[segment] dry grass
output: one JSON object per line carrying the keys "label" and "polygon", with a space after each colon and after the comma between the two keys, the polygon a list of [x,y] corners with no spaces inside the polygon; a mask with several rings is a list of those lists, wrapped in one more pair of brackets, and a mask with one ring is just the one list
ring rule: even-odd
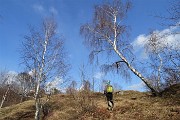
{"label": "dry grass", "polygon": [[[169,99],[167,99],[156,97],[152,97],[146,93],[143,93],[131,91],[127,91],[124,95],[120,97],[120,96],[115,98],[116,107],[115,107],[114,111],[116,118],[123,120],[150,120],[154,119],[159,120],[178,120],[180,117],[180,105],[178,104],[171,104],[169,103]],[[167,104],[168,103],[170,104]]]}
{"label": "dry grass", "polygon": [[0,109],[0,120],[33,120],[34,116],[33,118],[35,110],[34,101],[30,100],[31,101],[27,101],[16,105],[13,105],[9,107],[7,107]]}
{"label": "dry grass", "polygon": [[[125,91],[123,95],[116,95],[114,96],[114,100],[115,106],[113,111],[111,112],[106,109],[107,107],[104,96],[100,93],[96,93],[91,95],[92,96],[88,96],[95,101],[94,105],[90,105],[86,104],[85,105],[83,109],[79,106],[78,102],[73,96],[69,95],[56,95],[52,96],[48,104],[50,108],[50,113],[43,119],[48,120],[154,120],[179,120],[180,116],[180,107],[179,100],[175,99],[175,103],[174,104],[173,99],[169,98],[155,97],[150,96],[148,93],[142,93],[134,91]],[[35,108],[34,105],[34,101],[30,100],[32,101],[27,101],[20,104],[14,105],[10,107],[7,107],[0,109],[0,120],[30,120],[34,118],[34,112]]]}

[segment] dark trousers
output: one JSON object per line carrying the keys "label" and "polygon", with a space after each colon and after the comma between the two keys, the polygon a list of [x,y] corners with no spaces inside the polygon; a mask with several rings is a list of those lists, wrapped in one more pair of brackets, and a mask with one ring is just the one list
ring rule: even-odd
{"label": "dark trousers", "polygon": [[[113,94],[111,93],[106,93],[106,97],[108,102],[108,106],[110,107],[114,107],[113,96]],[[112,106],[111,106],[109,102],[111,102]]]}

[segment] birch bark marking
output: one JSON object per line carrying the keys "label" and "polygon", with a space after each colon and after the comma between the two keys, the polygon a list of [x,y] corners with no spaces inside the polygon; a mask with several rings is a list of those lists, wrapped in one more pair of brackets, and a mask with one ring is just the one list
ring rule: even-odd
{"label": "birch bark marking", "polygon": [[48,29],[44,29],[46,30],[45,33],[45,39],[43,47],[44,45],[44,47],[42,55],[42,60],[40,61],[42,61],[39,75],[38,82],[36,90],[35,102],[36,108],[35,116],[35,120],[39,120],[40,118],[40,114],[39,116],[40,112],[40,107],[39,98],[40,100],[39,95],[40,84],[43,80],[43,69],[45,66],[45,56],[47,48],[48,40]]}
{"label": "birch bark marking", "polygon": [[8,88],[2,98],[2,99],[0,107],[1,109],[3,105],[8,93],[10,89],[10,86],[8,86]]}
{"label": "birch bark marking", "polygon": [[45,89],[47,89],[41,86],[43,82],[45,84],[46,80],[48,80],[48,82],[51,82],[57,78],[59,78],[60,82],[60,78],[64,78],[66,75],[69,69],[69,65],[67,61],[67,58],[66,53],[64,50],[64,38],[57,33],[57,23],[53,17],[46,17],[42,22],[42,23],[39,28],[31,27],[30,28],[30,32],[29,34],[24,36],[24,40],[25,39],[22,43],[22,48],[20,52],[21,52],[22,59],[26,69],[29,71],[34,71],[32,76],[35,81],[35,85],[34,89],[35,93],[34,92],[36,110],[34,118],[37,120],[41,119],[41,111],[43,104],[44,106],[43,101],[40,100],[40,90]]}
{"label": "birch bark marking", "polygon": [[[131,2],[125,2],[125,3],[120,0],[113,0],[112,2],[106,3],[106,2],[101,5],[95,6],[95,11],[93,21],[82,26],[81,27],[81,34],[85,37],[85,41],[87,44],[89,48],[90,45],[92,54],[94,51],[98,51],[95,55],[102,52],[108,55],[111,50],[113,50],[120,59],[126,66],[128,68],[146,84],[148,88],[150,88],[152,92],[156,94],[157,92],[153,87],[153,86],[150,81],[137,70],[133,67],[129,61],[130,61],[134,60],[124,55],[127,54],[132,54],[132,53],[129,46],[131,46],[128,40],[124,38],[124,35],[126,35],[128,27],[123,22],[127,15],[127,11],[129,10],[131,6]],[[128,71],[122,68],[121,67],[122,71]],[[128,49],[125,54],[124,49]],[[128,75],[129,74],[125,74],[124,76]],[[106,53],[103,51],[107,51]]]}

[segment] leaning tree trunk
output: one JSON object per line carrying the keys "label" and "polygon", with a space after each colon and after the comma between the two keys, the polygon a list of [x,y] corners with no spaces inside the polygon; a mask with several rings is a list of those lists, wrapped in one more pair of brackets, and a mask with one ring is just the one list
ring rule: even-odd
{"label": "leaning tree trunk", "polygon": [[0,107],[1,109],[3,105],[8,93],[10,89],[10,86],[8,86],[8,88],[2,98],[2,99]]}
{"label": "leaning tree trunk", "polygon": [[117,14],[113,14],[113,19],[114,17],[113,22],[114,37],[113,43],[112,41],[108,41],[112,46],[114,50],[122,60],[132,72],[142,80],[151,91],[153,94],[153,95],[157,96],[155,95],[159,95],[159,92],[153,88],[153,87],[147,79],[143,76],[142,75],[141,73],[140,73],[134,68],[133,67],[127,60],[123,55],[122,52],[121,54],[117,48],[117,40],[118,42],[117,35]]}
{"label": "leaning tree trunk", "polygon": [[153,87],[148,80],[149,79],[147,79],[140,73],[134,68],[133,67],[127,60],[116,48],[115,46],[114,49],[116,53],[117,53],[119,57],[124,61],[122,62],[126,62],[125,63],[130,70],[143,81],[146,85],[151,91],[153,95],[158,96],[159,94],[159,92],[153,88]]}

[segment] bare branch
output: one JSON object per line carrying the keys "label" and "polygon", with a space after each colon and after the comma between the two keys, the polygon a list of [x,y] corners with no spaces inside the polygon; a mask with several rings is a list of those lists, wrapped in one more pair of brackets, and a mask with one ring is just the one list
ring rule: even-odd
{"label": "bare branch", "polygon": [[62,41],[63,39],[57,35],[56,30],[57,32],[57,24],[53,18],[46,18],[43,22],[40,30],[33,28],[30,29],[30,34],[25,36],[25,41],[23,42],[22,51],[21,55],[22,55],[23,62],[29,70],[35,70],[34,74],[36,82],[35,98],[36,104],[36,110],[35,119],[38,119],[40,110],[39,106],[40,102],[39,99],[41,98],[39,97],[40,91],[40,86],[47,80],[51,80],[57,77],[66,75],[68,68],[68,64],[66,64],[65,60],[66,58],[63,46],[64,45]]}
{"label": "bare branch", "polygon": [[[144,82],[154,93],[158,93],[157,92],[153,87],[147,78],[146,78],[136,69],[132,66],[128,59],[127,55],[132,55],[132,53],[130,50],[131,48],[128,43],[128,40],[125,39],[124,36],[127,32],[127,27],[122,21],[126,18],[128,10],[129,10],[131,5],[130,2],[123,3],[121,0],[113,0],[112,3],[105,3],[101,5],[95,7],[95,11],[93,20],[91,24],[86,24],[81,27],[81,33],[85,38],[85,40],[90,47],[91,47],[92,51],[107,50],[107,48],[109,48],[113,49],[114,53],[121,59],[119,60],[124,62],[123,63],[120,70],[121,75],[125,76],[126,77],[129,75],[127,69],[128,68]],[[112,65],[105,65],[104,68],[109,71],[113,69]],[[92,59],[94,57],[94,53],[92,52],[91,51],[91,55]],[[110,51],[105,52],[108,54],[109,52]],[[130,61],[132,61],[132,57],[131,59]],[[118,64],[114,65],[117,66],[117,65]]]}

